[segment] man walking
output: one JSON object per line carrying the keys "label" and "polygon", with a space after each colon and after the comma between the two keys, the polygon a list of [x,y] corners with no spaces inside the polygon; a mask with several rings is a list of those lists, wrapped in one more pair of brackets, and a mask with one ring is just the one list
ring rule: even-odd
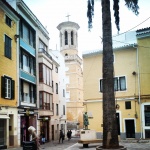
{"label": "man walking", "polygon": [[62,139],[62,144],[64,139],[64,135],[61,129],[60,131],[59,140],[59,144]]}

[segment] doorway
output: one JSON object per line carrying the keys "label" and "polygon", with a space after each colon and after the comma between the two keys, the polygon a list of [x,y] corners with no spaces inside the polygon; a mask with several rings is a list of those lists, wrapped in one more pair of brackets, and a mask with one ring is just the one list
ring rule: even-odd
{"label": "doorway", "polygon": [[120,134],[120,117],[119,113],[116,113],[117,124],[118,134],[119,136]]}
{"label": "doorway", "polygon": [[126,138],[135,138],[135,128],[134,119],[130,119],[132,120],[125,120],[126,136]]}
{"label": "doorway", "polygon": [[54,125],[52,125],[52,140],[54,140]]}

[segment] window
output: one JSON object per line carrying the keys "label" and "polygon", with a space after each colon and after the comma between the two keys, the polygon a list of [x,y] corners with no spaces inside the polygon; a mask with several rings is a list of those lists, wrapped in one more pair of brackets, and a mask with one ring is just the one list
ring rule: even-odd
{"label": "window", "polygon": [[126,101],[125,104],[125,109],[131,109],[131,101]]}
{"label": "window", "polygon": [[56,83],[56,94],[58,94],[58,83]]}
{"label": "window", "polygon": [[58,104],[56,104],[56,114],[58,117],[59,113]]}
{"label": "window", "polygon": [[28,55],[24,54],[23,55],[23,70],[27,72],[29,72],[29,59]]}
{"label": "window", "polygon": [[20,100],[24,102],[29,103],[35,104],[36,102],[36,86],[33,84],[26,82],[22,80],[20,82],[21,91],[20,89]]}
{"label": "window", "polygon": [[20,67],[25,71],[33,75],[36,75],[36,62],[34,57],[27,53],[22,49],[20,55]]}
{"label": "window", "polygon": [[[122,77],[114,77],[114,91],[125,91],[126,89],[126,80],[125,76],[120,76]],[[100,92],[103,92],[103,79],[100,79]]]}
{"label": "window", "polygon": [[[144,105],[144,114],[145,122],[145,126],[150,126],[150,105]],[[149,135],[150,136],[149,132],[150,134],[150,130],[145,131],[148,133],[146,133],[148,138]]]}
{"label": "window", "polygon": [[74,39],[73,38],[74,33],[73,35],[73,31],[71,31],[71,45],[75,44],[73,42]]}
{"label": "window", "polygon": [[40,101],[40,109],[47,110],[52,110],[52,95],[49,93],[44,92],[40,91],[39,93]]}
{"label": "window", "polygon": [[63,115],[65,115],[65,105],[63,105]]}
{"label": "window", "polygon": [[55,70],[57,74],[58,72],[58,67],[56,65]]}
{"label": "window", "polygon": [[68,45],[68,34],[66,30],[65,33],[65,45]]}
{"label": "window", "polygon": [[27,24],[29,23],[21,22],[21,36],[25,42],[26,42],[30,45],[35,48],[35,32],[32,28],[32,27]]}
{"label": "window", "polygon": [[2,76],[1,79],[1,86],[2,84],[1,91],[2,89],[1,93],[1,97],[7,99],[14,99],[15,93],[15,81],[11,79],[13,78],[11,78],[6,76]]}
{"label": "window", "polygon": [[9,38],[6,34],[5,37],[5,51],[4,49],[5,53],[5,57],[9,58],[10,60],[11,58],[11,38]]}
{"label": "window", "polygon": [[40,50],[41,49],[45,49],[43,50],[47,51],[47,47],[40,39],[39,44],[39,52]]}
{"label": "window", "polygon": [[41,82],[48,85],[52,87],[52,70],[42,63],[39,63],[39,82]]}
{"label": "window", "polygon": [[5,23],[10,27],[11,27],[11,23],[12,21],[6,14],[5,19]]}
{"label": "window", "polygon": [[65,90],[63,88],[63,97],[65,97]]}

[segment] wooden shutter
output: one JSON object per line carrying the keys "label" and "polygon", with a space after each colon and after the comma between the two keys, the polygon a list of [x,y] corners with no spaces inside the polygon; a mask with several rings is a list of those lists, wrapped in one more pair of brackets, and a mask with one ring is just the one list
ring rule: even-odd
{"label": "wooden shutter", "polygon": [[13,80],[11,80],[11,99],[15,99],[15,81]]}
{"label": "wooden shutter", "polygon": [[1,77],[1,97],[4,98],[5,98],[5,79],[2,75]]}

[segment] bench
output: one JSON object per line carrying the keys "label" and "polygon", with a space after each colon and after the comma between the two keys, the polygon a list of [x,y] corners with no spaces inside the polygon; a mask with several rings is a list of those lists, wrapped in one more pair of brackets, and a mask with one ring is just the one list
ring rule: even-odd
{"label": "bench", "polygon": [[88,148],[88,144],[93,143],[101,143],[102,141],[102,139],[95,139],[91,140],[78,140],[78,143],[83,144],[84,149],[85,148]]}

